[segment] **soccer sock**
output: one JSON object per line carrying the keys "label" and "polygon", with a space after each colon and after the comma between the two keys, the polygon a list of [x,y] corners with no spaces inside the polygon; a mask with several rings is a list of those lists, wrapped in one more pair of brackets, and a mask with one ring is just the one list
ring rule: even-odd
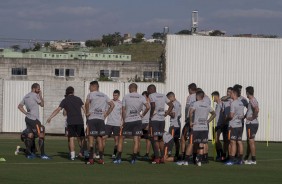
{"label": "soccer sock", "polygon": [[39,140],[39,144],[41,155],[45,155],[44,144],[44,139],[43,138],[39,138],[38,142]]}
{"label": "soccer sock", "polygon": [[182,152],[182,160],[185,160],[185,152]]}
{"label": "soccer sock", "polygon": [[180,144],[179,139],[177,138],[175,138],[175,151],[176,149],[175,156],[178,157],[179,156]]}
{"label": "soccer sock", "polygon": [[73,152],[70,152],[71,158],[74,159],[75,157],[75,151],[71,151]]}
{"label": "soccer sock", "polygon": [[117,146],[114,146],[114,152],[113,152],[115,156],[117,153]]}
{"label": "soccer sock", "polygon": [[229,159],[232,163],[233,162],[235,161],[235,157],[230,155],[229,154]]}
{"label": "soccer sock", "polygon": [[132,155],[132,160],[136,160],[137,155],[138,154],[134,153]]}
{"label": "soccer sock", "polygon": [[19,148],[19,152],[27,153],[26,152],[27,150],[23,148]]}
{"label": "soccer sock", "polygon": [[164,157],[164,150],[160,149],[161,157],[161,158]]}
{"label": "soccer sock", "polygon": [[138,153],[135,155],[140,156],[140,152],[136,152]]}
{"label": "soccer sock", "polygon": [[32,154],[31,153],[32,141],[30,138],[29,139],[28,137],[25,141],[26,149],[28,155]]}
{"label": "soccer sock", "polygon": [[90,149],[89,153],[90,151],[89,155],[89,159],[93,159],[93,155],[94,151],[93,147],[90,147]]}
{"label": "soccer sock", "polygon": [[191,155],[186,155],[184,160],[188,162],[190,161]]}
{"label": "soccer sock", "polygon": [[218,149],[215,151],[217,152],[217,156],[220,157],[220,150]]}
{"label": "soccer sock", "polygon": [[221,156],[222,158],[223,154],[223,149],[221,149],[219,150],[220,154],[219,156]]}
{"label": "soccer sock", "polygon": [[36,152],[35,140],[32,141],[31,152],[35,154]]}
{"label": "soccer sock", "polygon": [[243,155],[241,153],[238,158],[239,158],[240,161],[243,160]]}
{"label": "soccer sock", "polygon": [[117,159],[121,159],[122,152],[117,152]]}
{"label": "soccer sock", "polygon": [[208,161],[208,153],[207,153],[203,155],[202,156],[202,160],[204,161]]}
{"label": "soccer sock", "polygon": [[[197,157],[198,162],[202,162],[203,158],[203,155],[202,154],[198,154]],[[204,155],[205,155],[205,154],[204,153]]]}
{"label": "soccer sock", "polygon": [[244,160],[248,160],[249,156],[248,153],[246,156],[245,154]]}
{"label": "soccer sock", "polygon": [[154,141],[154,146],[153,147],[155,158],[159,158],[159,150],[158,150],[156,145],[157,141],[155,139]]}
{"label": "soccer sock", "polygon": [[256,161],[256,156],[253,156],[251,157],[252,161]]}
{"label": "soccer sock", "polygon": [[99,151],[99,155],[100,159],[103,159],[103,152]]}

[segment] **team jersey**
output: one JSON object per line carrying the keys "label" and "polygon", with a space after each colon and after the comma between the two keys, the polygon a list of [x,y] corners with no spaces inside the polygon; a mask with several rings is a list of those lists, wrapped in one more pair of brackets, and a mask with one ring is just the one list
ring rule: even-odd
{"label": "team jersey", "polygon": [[163,134],[163,138],[164,144],[165,144],[172,140],[173,138],[173,137],[170,133],[165,131]]}
{"label": "team jersey", "polygon": [[234,113],[234,116],[231,121],[230,119],[229,125],[230,127],[235,128],[242,127],[242,121],[244,118],[244,105],[241,100],[237,99],[235,100],[231,103],[230,112],[230,113]]}
{"label": "team jersey", "polygon": [[165,119],[165,105],[170,102],[168,98],[163,94],[157,93],[153,93],[149,95],[150,101],[151,103],[155,103],[155,110],[153,116],[151,118],[152,121],[164,121]]}
{"label": "team jersey", "polygon": [[105,119],[104,115],[107,110],[109,105],[107,104],[111,101],[110,99],[107,95],[103,93],[98,91],[93,91],[95,92],[91,92],[87,95],[87,99],[91,102],[90,103],[89,111],[90,115],[88,118],[89,120],[94,119],[99,119],[103,120]]}
{"label": "team jersey", "polygon": [[23,99],[20,103],[20,104],[25,106],[27,111],[27,113],[26,117],[32,120],[39,120],[39,103],[41,103],[41,102],[40,98],[38,94],[33,92],[31,92],[26,95],[25,95]]}
{"label": "team jersey", "polygon": [[219,101],[221,102],[217,103],[215,108],[216,118],[215,117],[216,121],[216,126],[220,126],[222,125],[224,120],[224,116],[223,111],[224,111],[223,102]]}
{"label": "team jersey", "polygon": [[142,107],[148,103],[145,98],[145,97],[140,94],[133,92],[134,93],[130,93],[126,95],[125,95],[122,101],[122,106],[125,107],[126,111],[125,119],[125,123],[137,121],[141,120],[140,112],[142,111]]}
{"label": "team jersey", "polygon": [[193,127],[193,131],[207,131],[208,129],[208,122],[207,122],[209,114],[210,113],[213,111],[212,107],[207,103],[203,100],[199,101],[196,101],[191,108],[193,110],[195,110],[194,113]]}
{"label": "team jersey", "polygon": [[241,96],[237,98],[243,103],[244,107],[248,108],[248,101],[245,97]]}
{"label": "team jersey", "polygon": [[[146,124],[149,123],[150,115],[150,109],[142,119],[142,124]],[[145,104],[144,106],[143,104],[142,111],[143,112],[144,112],[146,108]],[[149,105],[150,107],[150,104]]]}
{"label": "team jersey", "polygon": [[189,119],[189,113],[190,109],[196,101],[196,94],[192,94],[188,96],[186,101],[185,112],[185,118],[188,119]]}
{"label": "team jersey", "polygon": [[204,101],[209,105],[211,106],[211,100],[210,99],[206,94],[203,99],[203,101]]}
{"label": "team jersey", "polygon": [[[254,113],[256,107],[260,107],[259,106],[257,99],[254,97],[250,100],[249,101],[248,107],[246,115],[247,118],[251,117],[249,118],[253,117],[253,113]],[[253,124],[258,124],[258,121],[256,117],[255,119],[251,121],[247,120],[246,119],[246,124],[252,123]]]}
{"label": "team jersey", "polygon": [[122,102],[119,100],[115,100],[117,101],[112,100],[112,101],[114,104],[115,105],[112,111],[109,115],[107,119],[106,125],[107,123],[107,125],[116,126],[121,126],[122,116]]}
{"label": "team jersey", "polygon": [[174,102],[173,100],[173,104],[174,106],[172,112],[176,115],[172,118],[171,116],[170,121],[170,126],[179,127],[180,127],[181,110],[181,105],[179,101],[175,100]]}
{"label": "team jersey", "polygon": [[223,109],[225,109],[223,111],[224,117],[228,117],[230,113],[231,102],[232,104],[233,100],[230,98],[224,101],[222,101],[223,105]]}

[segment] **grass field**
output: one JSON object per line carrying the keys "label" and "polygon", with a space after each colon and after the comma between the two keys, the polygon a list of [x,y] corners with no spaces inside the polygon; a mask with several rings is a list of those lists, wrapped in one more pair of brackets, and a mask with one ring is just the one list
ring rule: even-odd
{"label": "grass field", "polygon": [[[61,137],[47,136],[46,141],[46,152],[54,159],[50,160],[42,160],[38,158],[31,160],[26,159],[23,155],[14,156],[14,152],[17,145],[24,146],[16,135],[6,135],[0,134],[0,157],[6,158],[6,162],[0,162],[0,184],[13,183],[50,183],[101,183],[105,184],[110,183],[138,183],[147,184],[172,183],[176,184],[181,183],[241,183],[255,184],[266,183],[282,183],[282,143],[271,143],[267,148],[265,143],[257,143],[257,165],[225,166],[221,163],[210,161],[210,163],[201,167],[197,167],[193,165],[185,166],[178,166],[174,163],[168,163],[160,165],[153,165],[143,161],[137,162],[135,166],[126,161],[120,165],[115,165],[111,163],[110,155],[112,152],[113,140],[109,140],[107,146],[105,159],[106,165],[85,165],[81,160],[70,161],[67,157],[67,142],[65,137]],[[132,144],[132,140],[126,140],[125,149],[123,154],[123,158],[130,158]]]}

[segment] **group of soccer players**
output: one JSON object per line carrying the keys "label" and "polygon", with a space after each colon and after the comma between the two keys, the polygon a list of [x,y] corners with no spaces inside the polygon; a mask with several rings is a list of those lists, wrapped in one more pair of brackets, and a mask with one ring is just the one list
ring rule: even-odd
{"label": "group of soccer players", "polygon": [[[58,108],[56,108],[47,120],[48,124],[62,109],[66,117],[70,158],[72,160],[76,159],[75,148],[75,139],[77,138],[80,147],[79,156],[87,158],[86,164],[92,165],[95,161],[100,164],[104,164],[104,151],[108,137],[113,137],[115,144],[112,157],[114,165],[122,162],[123,143],[125,138],[133,138],[133,151],[130,163],[134,165],[139,158],[150,160],[152,164],[159,164],[167,162],[175,162],[179,165],[184,165],[195,164],[199,166],[208,162],[208,138],[210,123],[214,123],[212,127],[216,127],[213,131],[216,142],[217,161],[224,161],[226,165],[243,164],[256,164],[255,135],[258,129],[258,121],[257,119],[259,110],[258,103],[254,95],[254,88],[250,86],[246,88],[246,94],[249,101],[241,95],[242,86],[236,85],[227,89],[227,95],[221,98],[219,92],[215,91],[211,94],[216,105],[215,110],[211,107],[211,100],[194,82],[188,85],[189,96],[187,98],[185,109],[185,124],[181,132],[181,104],[176,98],[174,93],[170,92],[165,95],[157,92],[156,86],[152,84],[148,86],[146,91],[141,94],[137,93],[138,84],[132,83],[129,86],[129,93],[120,100],[120,90],[113,90],[113,99],[111,99],[105,94],[99,91],[99,85],[98,81],[92,81],[89,85],[90,92],[87,96],[85,103],[78,97],[74,95],[74,88],[70,86],[66,89],[66,93]],[[36,83],[32,85],[32,91],[25,96],[18,107],[20,111],[26,115],[25,119],[27,128],[22,134],[21,138],[27,148],[24,149],[17,147],[16,154],[20,151],[25,151],[27,158],[31,159],[36,157],[35,138],[39,137],[39,146],[42,159],[51,159],[44,152],[44,143],[45,129],[39,120],[39,106],[43,107],[44,103],[39,84]],[[246,122],[247,142],[247,150],[246,155],[243,159],[243,150],[242,137],[244,122]],[[140,155],[140,142],[142,138],[146,139],[146,153],[142,158]],[[170,115],[170,126],[168,132],[165,131],[165,117]],[[86,129],[84,126],[83,116],[86,116]],[[221,133],[223,136],[223,147],[220,141]],[[151,147],[153,151],[153,156],[149,155]],[[172,155],[173,147],[175,147],[174,155]],[[245,107],[248,111],[244,113]],[[252,160],[248,160],[250,155]]]}

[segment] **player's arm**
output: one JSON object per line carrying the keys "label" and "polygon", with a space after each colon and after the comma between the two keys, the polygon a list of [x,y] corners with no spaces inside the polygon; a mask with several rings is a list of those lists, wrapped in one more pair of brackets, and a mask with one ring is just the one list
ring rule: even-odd
{"label": "player's arm", "polygon": [[89,107],[90,101],[87,97],[85,104],[85,114],[87,118],[90,114],[89,111]]}
{"label": "player's arm", "polygon": [[152,118],[154,114],[155,108],[155,102],[151,102],[150,105],[151,105],[150,114],[150,118]]}
{"label": "player's arm", "polygon": [[126,114],[126,107],[124,105],[122,108],[122,117],[123,121],[122,122],[122,127],[124,122],[125,122]]}
{"label": "player's arm", "polygon": [[142,113],[141,117],[144,117],[146,115],[150,108],[149,103],[148,102],[144,104],[146,108]]}
{"label": "player's arm", "polygon": [[253,115],[252,113],[252,117],[247,118],[247,120],[251,121],[257,118],[258,116],[259,111],[259,107],[257,105],[251,104],[254,110]]}
{"label": "player's arm", "polygon": [[53,111],[53,112],[47,120],[47,123],[50,123],[52,118],[56,116],[62,109],[63,108],[59,107],[58,108]]}
{"label": "player's arm", "polygon": [[65,109],[63,109],[63,116],[67,116],[67,113]]}
{"label": "player's arm", "polygon": [[27,111],[24,109],[24,105],[20,103],[18,106],[18,108],[23,114],[27,115]]}
{"label": "player's arm", "polygon": [[42,96],[42,91],[40,91],[38,95],[39,95],[40,102],[38,104],[42,107],[44,107],[44,100]]}
{"label": "player's arm", "polygon": [[194,127],[193,126],[193,122],[194,124],[193,119],[193,114],[195,111],[195,109],[191,108],[189,112],[190,124],[190,128]]}
{"label": "player's arm", "polygon": [[216,116],[216,115],[215,111],[210,112],[211,116],[210,117],[207,121],[209,124]]}
{"label": "player's arm", "polygon": [[169,107],[165,114],[165,116],[166,116],[171,113],[172,110],[174,106],[172,101],[168,102],[167,104]]}
{"label": "player's arm", "polygon": [[85,106],[81,105],[83,106],[81,108],[85,116],[86,116],[86,111]]}
{"label": "player's arm", "polygon": [[111,113],[115,106],[116,105],[112,102],[114,101],[109,101],[108,104],[110,106],[104,116],[105,118]]}

